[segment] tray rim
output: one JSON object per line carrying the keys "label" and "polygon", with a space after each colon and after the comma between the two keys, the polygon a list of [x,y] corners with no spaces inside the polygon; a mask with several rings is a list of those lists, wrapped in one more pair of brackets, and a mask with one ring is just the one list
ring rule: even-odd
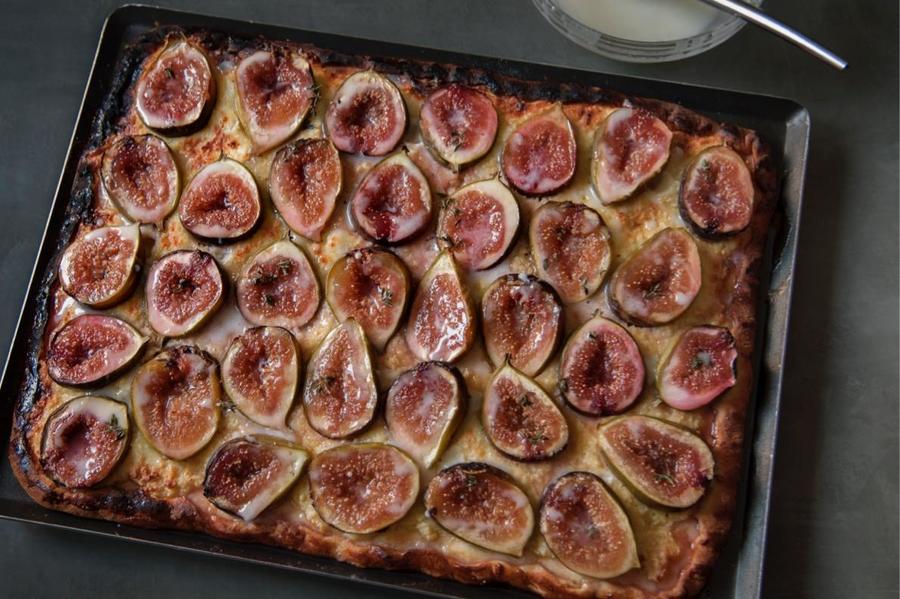
{"label": "tray rim", "polygon": [[[771,506],[774,454],[783,378],[780,364],[787,350],[791,300],[811,124],[808,110],[798,102],[780,96],[641,77],[607,73],[538,61],[522,61],[332,33],[141,4],[126,4],[114,9],[104,20],[61,171],[0,377],[0,392],[17,398],[21,387],[8,368],[18,350],[27,343],[30,331],[22,323],[40,288],[40,277],[56,249],[47,245],[53,221],[59,218],[69,193],[78,155],[88,140],[93,115],[85,113],[93,87],[102,85],[99,60],[109,44],[116,44],[113,51],[122,47],[117,37],[130,26],[158,24],[188,25],[183,20],[203,20],[209,29],[266,29],[253,34],[282,39],[310,36],[325,40],[312,42],[327,47],[327,41],[367,45],[369,55],[400,56],[423,55],[418,58],[459,64],[488,63],[493,67],[550,71],[562,81],[577,81],[579,76],[590,78],[589,84],[628,94],[679,103],[686,96],[750,101],[749,107],[779,108],[784,116],[735,112],[735,117],[768,119],[785,125],[783,146],[771,145],[783,154],[780,210],[786,233],[777,256],[771,256],[765,289],[760,288],[756,375],[749,406],[744,471],[739,490],[742,506],[736,511],[728,544],[732,544],[742,526],[738,560],[734,564],[735,589],[752,592],[738,596],[762,597],[766,539]],[[334,560],[258,545],[268,552],[287,552],[298,561],[325,561],[326,569],[222,551],[221,546],[250,547],[245,543],[227,541],[201,534],[159,529],[146,529],[72,516],[41,507],[30,500],[32,514],[17,513],[9,507],[15,502],[0,496],[0,518],[43,525],[253,563],[338,579],[444,597],[446,592],[417,586],[411,579],[418,576],[437,586],[461,587],[460,596],[473,587],[416,573],[402,572],[400,582],[377,579],[398,576],[396,571],[362,569]],[[8,446],[10,414],[4,408],[0,416],[0,438]],[[501,586],[489,588],[492,595],[499,591],[521,597],[525,592]],[[755,572],[742,572],[740,563],[746,559],[756,563]],[[684,100],[686,106],[699,112],[721,111],[696,106],[691,100]],[[154,537],[180,537],[196,539],[194,544]],[[768,435],[760,437],[759,423],[768,423]],[[772,332],[773,303],[780,321]],[[713,575],[725,566],[721,555]],[[797,164],[786,164],[793,156]],[[771,380],[763,376],[771,370]],[[754,464],[761,457],[763,466]],[[110,90],[103,88],[101,98]]]}

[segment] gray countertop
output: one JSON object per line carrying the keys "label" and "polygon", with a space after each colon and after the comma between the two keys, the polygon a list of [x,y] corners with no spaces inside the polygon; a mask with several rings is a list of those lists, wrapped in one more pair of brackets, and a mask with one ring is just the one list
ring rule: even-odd
{"label": "gray countertop", "polygon": [[[812,116],[812,140],[783,399],[765,582],[768,597],[896,597],[898,592],[898,37],[898,3],[894,0],[770,1],[771,12],[834,48],[852,63],[849,71],[839,74],[758,31],[745,29],[727,44],[699,57],[678,63],[640,66],[611,62],[579,48],[556,33],[525,0],[451,2],[296,0],[266,2],[197,0],[162,4],[242,19],[481,54],[786,96],[806,105]],[[85,2],[4,0],[0,34],[0,208],[10,211],[0,221],[0,352],[5,356],[70,136],[103,20],[117,4],[112,0]],[[0,523],[1,595],[10,597],[117,596],[177,597],[213,592],[220,598],[323,596],[338,593],[385,597],[395,593],[252,566],[4,521]]]}

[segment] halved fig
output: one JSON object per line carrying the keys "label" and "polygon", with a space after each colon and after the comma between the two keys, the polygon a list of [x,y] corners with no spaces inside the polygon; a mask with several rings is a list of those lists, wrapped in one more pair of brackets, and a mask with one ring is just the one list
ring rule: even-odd
{"label": "halved fig", "polygon": [[99,314],[85,314],[76,317],[64,325],[52,336],[47,349],[48,371],[51,378],[60,384],[76,386],[97,384],[110,379],[129,367],[139,355],[147,341],[136,329],[126,322],[115,317]]}
{"label": "halved fig", "polygon": [[320,241],[322,232],[334,210],[337,198],[342,186],[342,174],[338,151],[330,141],[323,139],[301,139],[282,148],[276,154],[269,175],[269,189],[272,202],[287,225],[295,232],[313,241]]}
{"label": "halved fig", "polygon": [[219,509],[235,515],[249,522],[278,500],[298,479],[309,457],[302,449],[268,439],[263,440],[252,437],[239,437],[226,442],[213,455],[206,466],[203,488],[204,496]]}
{"label": "halved fig", "polygon": [[577,157],[576,143],[572,127],[559,105],[544,113],[532,117],[516,127],[507,140],[502,155],[501,162],[502,170],[508,182],[523,194],[531,196],[549,195],[557,191],[570,182],[574,175]]}
{"label": "halved fig", "polygon": [[532,254],[538,275],[552,285],[564,303],[569,304],[581,301],[592,295],[599,289],[609,267],[611,258],[610,234],[599,214],[585,205],[566,202],[548,202],[541,206],[532,216],[529,233]]}
{"label": "halved fig", "polygon": [[575,572],[597,578],[612,578],[640,566],[633,532],[627,515],[614,497],[596,475],[586,472],[571,472],[560,477],[547,487],[542,498],[539,519],[540,530],[549,547],[561,562]]}
{"label": "halved fig", "polygon": [[181,460],[196,454],[211,440],[218,426],[220,411],[221,390],[217,363],[213,357],[195,346],[176,346],[162,351],[139,368],[132,381],[131,393],[132,413],[136,423],[146,439],[160,453],[172,459]]}
{"label": "halved fig", "polygon": [[186,135],[204,127],[215,104],[217,92],[217,82],[209,61],[202,50],[185,40],[181,40],[171,45],[159,54],[152,63],[146,65],[138,81],[135,95],[136,109],[140,118],[147,127],[171,136]]}
{"label": "halved fig", "polygon": [[703,151],[694,158],[684,173],[679,194],[679,208],[683,219],[700,236],[713,239],[735,234],[749,226],[753,211],[755,192],[751,175],[746,164],[738,154],[726,146],[716,146]]}
{"label": "halved fig", "polygon": [[152,328],[160,334],[169,337],[183,336],[198,328],[221,306],[224,294],[224,284],[221,272],[215,260],[210,254],[197,250],[178,250],[165,255],[151,265],[146,286],[147,310],[148,320]]}
{"label": "halved fig", "polygon": [[298,328],[308,323],[317,312],[321,299],[318,281],[310,263],[304,252],[289,240],[284,240],[275,243],[260,252],[245,265],[238,280],[236,293],[239,310],[252,324]]}
{"label": "halved fig", "polygon": [[670,406],[683,410],[692,410],[708,404],[734,385],[736,381],[735,367],[737,356],[734,338],[728,329],[714,326],[698,326],[686,330],[675,342],[661,361],[658,368],[657,385],[661,398]]}
{"label": "halved fig", "polygon": [[360,324],[370,342],[380,351],[395,332],[405,311],[410,285],[409,273],[404,263],[389,251],[374,247],[352,250],[333,265],[328,275],[326,283],[326,298],[337,319],[342,322],[351,318]]}
{"label": "halved fig", "polygon": [[484,156],[492,147],[496,135],[498,123],[497,113],[490,99],[477,90],[457,84],[451,84],[430,94],[423,104],[420,113],[420,126],[422,137],[432,152],[442,160],[457,169],[462,166],[473,162]]}
{"label": "halved fig", "polygon": [[241,120],[251,139],[255,153],[260,154],[278,145],[290,137],[302,123],[316,100],[316,88],[311,69],[308,63],[298,52],[276,47],[273,51],[259,50],[242,59],[237,66],[235,77]]}
{"label": "halved fig", "polygon": [[423,362],[399,376],[390,387],[386,400],[385,419],[393,444],[402,449],[427,468],[437,461],[466,413],[467,395],[465,384],[460,373],[452,366],[438,362]]}
{"label": "halved fig", "polygon": [[473,306],[450,253],[444,252],[437,257],[420,282],[412,306],[406,331],[406,340],[411,352],[421,360],[433,360],[451,362],[463,355],[474,343],[476,321]]}
{"label": "halved fig", "polygon": [[225,392],[239,410],[250,419],[266,427],[280,428],[285,426],[285,419],[296,395],[300,368],[300,360],[294,339],[290,332],[280,327],[257,327],[248,330],[232,342],[227,351],[222,364],[222,378]]}
{"label": "halved fig", "polygon": [[333,143],[339,150],[349,153],[360,153],[370,156],[384,156],[395,148],[405,131],[407,118],[406,109],[401,93],[389,79],[373,71],[356,72],[343,82],[332,99],[325,115],[326,128]]}
{"label": "halved fig", "polygon": [[329,438],[347,438],[361,431],[371,422],[374,416],[378,398],[373,371],[365,334],[359,324],[351,319],[344,322],[329,333],[314,352],[310,359],[303,399],[307,419],[312,429]]}
{"label": "halved fig", "polygon": [[432,210],[431,192],[426,178],[405,152],[400,151],[383,160],[370,170],[355,191],[351,200],[351,214],[355,223],[367,236],[376,241],[391,244],[401,243],[421,232],[430,223]]}
{"label": "halved fig", "polygon": [[507,363],[496,371],[489,382],[484,395],[482,406],[482,423],[486,434],[496,448],[503,453],[515,459],[525,461],[536,461],[549,458],[563,450],[568,441],[568,427],[565,419],[553,400],[533,381]]}
{"label": "halved fig", "polygon": [[592,181],[603,204],[610,204],[628,198],[639,188],[659,173],[669,159],[672,132],[664,122],[645,110],[629,108],[619,108],[610,113],[595,135],[591,167]]}
{"label": "halved fig", "polygon": [[459,265],[471,270],[484,270],[494,265],[507,253],[517,233],[520,219],[518,204],[512,193],[498,178],[468,184],[444,200],[438,227],[438,239],[450,250]]}
{"label": "halved fig", "polygon": [[97,308],[106,308],[114,305],[125,299],[132,289],[136,280],[137,259],[141,236],[139,226],[135,225],[115,227],[102,227],[91,231],[68,247],[61,258],[59,269],[60,284],[65,292],[81,303]]}
{"label": "halved fig", "polygon": [[700,437],[684,429],[655,418],[638,415],[621,417],[601,427],[599,437],[600,447],[612,466],[639,498],[648,503],[673,508],[686,508],[694,504],[702,497],[714,476],[714,459],[710,450]]}
{"label": "halved fig", "polygon": [[506,473],[493,466],[481,463],[461,463],[443,469],[430,482],[424,497],[427,515],[432,518],[446,530],[468,542],[486,549],[515,556],[521,556],[534,528],[534,514],[528,498]]}
{"label": "halved fig", "polygon": [[187,186],[182,195],[178,211],[180,220],[185,228],[198,237],[211,240],[232,241],[242,238],[252,231],[258,222],[261,214],[261,206],[258,187],[253,176],[247,168],[237,161],[228,158],[224,158],[207,165],[197,173]]}
{"label": "halved fig", "polygon": [[103,153],[101,177],[105,189],[114,203],[129,221],[138,223],[159,224],[173,211],[177,203],[180,186],[179,171],[171,151],[163,140],[153,135],[124,136]]}
{"label": "halved fig", "polygon": [[415,463],[401,451],[391,446],[375,443],[341,445],[316,455],[311,462],[308,475],[313,506],[321,518],[327,523],[344,532],[358,534],[368,534],[384,529],[403,518],[414,504],[419,492],[419,471]]}
{"label": "halved fig", "polygon": [[702,276],[699,251],[693,238],[683,229],[667,228],[654,235],[620,265],[614,274],[607,289],[611,306],[619,317],[633,324],[643,326],[655,326],[669,323],[685,312],[700,291]]}
{"label": "halved fig", "polygon": [[602,317],[597,316],[588,321],[571,335],[562,352],[559,375],[559,393],[574,409],[587,415],[602,416],[619,413],[629,407],[640,395],[644,387],[645,369],[639,348],[631,336],[623,327]]}
{"label": "halved fig", "polygon": [[41,447],[41,465],[51,478],[68,488],[87,488],[95,486],[104,480],[121,460],[128,446],[129,421],[126,406],[122,403],[98,396],[83,396],[68,401],[51,414],[44,428]]}
{"label": "halved fig", "polygon": [[557,295],[549,285],[530,275],[522,274],[508,274],[499,278],[491,284],[485,292],[482,301],[482,324],[484,343],[490,360],[498,367],[507,361],[528,376],[534,376],[541,370],[554,353],[561,341],[564,329],[563,310]]}

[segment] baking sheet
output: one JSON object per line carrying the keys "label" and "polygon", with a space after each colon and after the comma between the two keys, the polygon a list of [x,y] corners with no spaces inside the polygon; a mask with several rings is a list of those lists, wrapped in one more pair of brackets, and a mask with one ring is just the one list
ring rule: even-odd
{"label": "baking sheet", "polygon": [[[752,598],[762,596],[761,583],[784,355],[809,132],[809,117],[804,107],[785,99],[650,80],[630,78],[530,63],[523,63],[265,25],[142,6],[127,6],[112,12],[103,29],[81,108],[0,385],[0,394],[7,400],[0,413],[0,433],[6,445],[16,396],[31,391],[22,385],[36,316],[44,303],[42,277],[64,238],[65,214],[79,157],[90,140],[93,119],[108,94],[126,46],[156,25],[202,27],[227,34],[304,42],[346,53],[428,60],[477,67],[524,79],[596,85],[628,94],[675,102],[719,120],[755,129],[773,148],[783,171],[781,208],[772,235],[761,284],[769,292],[761,295],[756,361],[756,388],[747,421],[745,468],[738,507],[728,545],[718,561],[703,596]],[[6,459],[0,466],[0,517],[44,524],[373,584],[438,595],[463,597],[526,596],[524,592],[502,586],[473,587],[413,573],[356,568],[330,559],[312,557],[266,546],[225,541],[200,534],[133,528],[109,522],[84,519],[45,509],[30,500],[18,484]]]}

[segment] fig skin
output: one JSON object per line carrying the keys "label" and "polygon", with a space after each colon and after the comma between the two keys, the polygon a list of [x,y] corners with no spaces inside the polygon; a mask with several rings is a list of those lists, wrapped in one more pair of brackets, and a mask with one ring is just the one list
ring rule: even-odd
{"label": "fig skin", "polygon": [[[671,345],[659,363],[657,371],[657,386],[661,399],[672,407],[682,410],[693,410],[709,404],[736,384],[736,370],[737,352],[734,338],[728,329],[707,325],[690,328],[683,332]],[[688,370],[679,375],[679,368]],[[692,355],[682,355],[689,351]]]}
{"label": "fig skin", "polygon": [[[104,152],[101,165],[101,180],[104,189],[120,213],[129,222],[155,225],[160,228],[164,220],[176,208],[181,188],[181,177],[171,150],[163,140],[153,135],[126,136],[118,140]],[[148,192],[159,192],[162,186],[162,193],[153,193],[148,198]],[[124,182],[116,176],[125,176]],[[141,197],[128,197],[136,193]],[[157,162],[150,162],[155,157]]]}
{"label": "fig skin", "polygon": [[[104,481],[121,461],[128,447],[130,430],[127,409],[125,405],[102,396],[92,396],[86,395],[69,400],[51,413],[44,427],[41,440],[41,464],[45,472],[58,483],[69,488],[92,488]],[[67,455],[66,443],[75,444],[75,450],[88,454],[74,457],[82,462],[73,464]]]}
{"label": "fig skin", "polygon": [[[594,295],[600,287],[609,269],[612,253],[610,244],[611,236],[600,215],[588,206],[567,202],[546,202],[533,214],[529,228],[529,239],[537,275],[554,287],[564,304],[576,303]],[[596,261],[593,265],[587,261],[589,257]],[[552,225],[549,229],[544,224]]]}
{"label": "fig skin", "polygon": [[[559,297],[551,286],[530,275],[512,273],[500,277],[487,288],[482,299],[482,329],[485,348],[492,363],[498,368],[507,362],[528,376],[534,376],[542,370],[555,353],[563,338],[564,328],[563,310]],[[540,322],[541,314],[536,315],[534,310],[528,304],[532,299],[543,308],[549,308],[549,317]]]}
{"label": "fig skin", "polygon": [[[686,429],[653,417],[636,415],[618,417],[599,428],[599,439],[601,450],[614,471],[640,500],[652,506],[675,509],[689,508],[700,500],[713,480],[715,467],[713,455],[702,439]],[[615,434],[625,432],[626,438],[617,445]]]}
{"label": "fig skin", "polygon": [[[276,47],[271,50],[259,50],[243,58],[235,68],[235,78],[238,101],[238,114],[242,125],[252,142],[254,154],[260,155],[284,142],[296,132],[315,104],[317,97],[316,87],[310,64],[296,51]],[[286,96],[300,104],[290,109],[289,115],[277,114],[286,108],[280,101]],[[286,122],[278,123],[278,117],[286,117]],[[265,123],[274,117],[277,123]],[[253,86],[261,88],[254,93]],[[262,95],[264,99],[260,102],[258,95]],[[255,68],[258,74],[252,73]]]}
{"label": "fig skin", "polygon": [[545,489],[540,506],[539,525],[542,535],[551,551],[568,568],[580,574],[602,579],[612,578],[640,566],[634,535],[628,517],[614,496],[596,475],[588,472],[570,472],[559,477]]}
{"label": "fig skin", "polygon": [[[362,535],[374,533],[387,528],[403,518],[413,506],[418,495],[420,482],[418,468],[411,458],[395,447],[378,443],[340,445],[316,455],[311,462],[308,475],[313,506],[323,521],[343,532]],[[367,497],[363,505],[359,504],[362,496]]]}
{"label": "fig skin", "polygon": [[[350,319],[333,329],[323,340],[313,353],[309,361],[303,398],[303,402],[308,423],[319,434],[332,439],[341,439],[353,436],[367,428],[374,418],[378,403],[378,396],[368,344],[363,331],[359,324]],[[333,363],[328,353],[336,349],[343,353],[357,352],[362,355],[341,355],[337,364]],[[348,391],[345,384],[346,377],[363,380],[352,380],[353,384],[359,387],[357,392]],[[349,406],[357,413],[348,413],[348,404],[363,401],[361,406]]]}
{"label": "fig skin", "polygon": [[[173,137],[190,135],[202,129],[206,126],[217,100],[217,91],[216,71],[204,51],[186,40],[179,40],[168,46],[149,63],[145,65],[137,84],[135,95],[135,108],[140,119],[147,127],[167,136]],[[151,114],[155,108],[171,112],[175,106],[175,101],[171,95],[184,92],[186,87],[195,97],[188,100],[189,114],[185,115],[166,114],[162,116]],[[157,78],[162,81],[176,81],[177,88],[167,89],[164,100],[160,102],[160,106],[153,106],[152,94],[148,88],[151,78]],[[179,59],[184,60],[185,55],[191,64],[192,71],[189,77],[175,78],[176,69],[185,66],[177,64]],[[172,84],[166,82],[167,88]]]}
{"label": "fig skin", "polygon": [[[251,172],[238,161],[225,157],[203,167],[188,184],[182,194],[178,209],[179,218],[183,226],[195,237],[215,243],[229,243],[244,239],[253,233],[261,221],[262,208],[258,186]],[[237,194],[233,187],[236,182],[241,188]],[[234,199],[244,204],[240,209]],[[235,217],[239,222],[226,222]]]}
{"label": "fig skin", "polygon": [[[301,368],[300,357],[293,335],[285,329],[278,327],[256,327],[247,330],[233,341],[226,352],[222,365],[222,381],[225,392],[241,413],[251,420],[263,426],[276,429],[285,427],[285,419],[296,397]],[[242,381],[240,371],[242,366],[245,370]],[[246,393],[248,384],[251,388]]]}
{"label": "fig skin", "polygon": [[[140,367],[132,380],[131,393],[131,412],[139,429],[149,444],[161,454],[173,460],[184,460],[194,455],[209,443],[218,428],[220,416],[221,389],[217,362],[212,356],[194,346],[177,346],[163,350]],[[188,442],[176,437],[185,434],[192,434],[196,437]],[[161,403],[155,413],[147,414],[145,409]],[[152,423],[147,417],[163,419]]]}
{"label": "fig skin", "polygon": [[[488,464],[473,462],[453,465],[443,469],[432,479],[425,492],[424,501],[427,515],[450,533],[468,542],[485,549],[518,557],[522,556],[525,545],[531,537],[534,526],[534,513],[528,497],[505,472]],[[489,528],[490,537],[483,534]],[[498,526],[508,530],[496,530]]]}
{"label": "fig skin", "polygon": [[240,437],[228,441],[218,448],[207,463],[204,476],[203,495],[216,507],[249,523],[285,495],[298,479],[309,458],[308,454],[300,448],[267,437]]}
{"label": "fig skin", "polygon": [[[146,284],[146,296],[148,319],[150,326],[158,333],[166,337],[179,337],[189,334],[203,326],[222,305],[225,292],[225,279],[218,264],[210,254],[197,250],[176,250],[161,257],[150,268]],[[165,312],[162,306],[157,305],[158,298],[167,294],[173,294],[178,300]],[[193,302],[195,295],[206,306],[188,311],[183,308]]]}
{"label": "fig skin", "polygon": [[388,250],[376,247],[366,247],[351,251],[336,262],[329,272],[326,282],[326,299],[336,318],[342,322],[352,317],[363,328],[370,343],[380,352],[397,330],[408,305],[411,283],[409,272],[404,262]]}
{"label": "fig skin", "polygon": [[[670,323],[687,311],[700,291],[702,280],[702,266],[698,248],[694,240],[684,229],[668,228],[655,234],[626,259],[615,271],[607,288],[608,299],[611,307],[617,316],[630,324],[638,326],[657,326]],[[657,252],[672,244],[679,244],[675,266],[668,257],[661,261],[651,259],[651,265],[647,266],[648,255]],[[636,282],[627,280],[633,276],[640,277]],[[627,298],[622,294],[631,294]],[[681,288],[672,289],[673,285]],[[657,309],[652,309],[655,302]]]}
{"label": "fig skin", "polygon": [[[753,217],[755,193],[752,177],[746,164],[738,154],[726,146],[715,146],[704,150],[691,160],[682,177],[678,199],[679,212],[683,220],[695,234],[702,238],[713,241],[721,240],[737,234],[746,229]],[[732,177],[722,190],[714,189],[721,185],[719,176]],[[698,191],[694,184],[700,176],[702,188]],[[697,210],[707,210],[709,214],[702,216]],[[716,191],[720,191],[729,196],[723,199]],[[716,196],[716,201],[707,201],[710,195]]]}
{"label": "fig skin", "polygon": [[430,93],[420,109],[420,129],[422,137],[430,151],[437,159],[447,164],[455,171],[482,158],[491,148],[495,141],[498,124],[498,117],[492,101],[482,93],[474,89],[454,83]]}
{"label": "fig skin", "polygon": [[[608,115],[603,124],[596,132],[592,151],[591,172],[593,186],[602,202],[607,205],[628,199],[649,182],[663,169],[668,161],[673,134],[664,122],[645,110],[628,108],[618,108]],[[612,181],[606,170],[611,167],[611,162],[623,163],[614,165],[627,171],[627,175],[633,176],[632,181]],[[625,144],[624,156],[610,145],[616,142]],[[648,147],[657,150],[664,147],[664,151],[657,157],[647,153]],[[623,139],[615,129],[619,127],[628,127]],[[650,129],[636,132],[635,127],[639,128],[644,127]],[[644,152],[636,151],[643,145]],[[643,174],[632,170],[643,170]],[[637,134],[640,138],[634,139]]]}
{"label": "fig skin", "polygon": [[[48,375],[56,382],[62,385],[81,387],[99,386],[113,379],[131,367],[141,355],[148,340],[128,323],[115,317],[101,314],[84,314],[74,318],[65,324],[53,334],[47,348]],[[117,339],[103,339],[104,333],[117,335]]]}
{"label": "fig skin", "polygon": [[[510,190],[497,177],[467,184],[445,199],[440,215],[437,234],[439,240],[453,255],[459,265],[469,270],[486,270],[501,261],[510,251],[518,234],[520,219],[518,203]],[[495,230],[491,230],[498,222],[503,226],[499,241]],[[499,245],[492,250],[489,243],[498,241]]]}
{"label": "fig skin", "polygon": [[99,309],[108,308],[124,301],[131,294],[137,279],[136,272],[139,268],[137,261],[141,238],[139,224],[118,227],[103,227],[95,229],[70,245],[64,252],[59,265],[59,280],[64,291],[80,303]]}
{"label": "fig skin", "polygon": [[288,239],[274,243],[258,253],[244,265],[236,286],[238,308],[244,317],[254,325],[275,326],[291,329],[301,328],[311,321],[317,312],[321,301],[321,291],[317,277],[304,251]]}
{"label": "fig skin", "polygon": [[[507,182],[521,194],[532,197],[547,196],[558,192],[568,185],[574,177],[577,159],[577,148],[573,130],[570,122],[563,112],[561,105],[556,105],[544,113],[536,115],[517,125],[507,139],[500,158],[502,172]],[[525,165],[517,164],[519,152],[524,152]]]}
{"label": "fig skin", "polygon": [[[392,384],[387,394],[385,405],[385,422],[391,437],[392,443],[407,453],[426,468],[430,468],[440,457],[464,418],[468,409],[468,393],[463,377],[457,369],[451,365],[441,362],[422,362],[411,369],[401,374]],[[439,409],[439,415],[443,417],[443,422],[436,422],[431,411],[426,415],[422,414],[421,407],[424,397],[429,397],[433,406],[435,391],[421,396],[407,396],[407,390],[418,383],[426,385],[430,382],[429,377],[439,377],[451,387],[451,394],[450,404]],[[431,445],[424,445],[411,437],[417,433],[430,434],[430,438],[425,441]],[[419,420],[410,422],[402,422],[403,411],[412,413]],[[439,430],[433,431],[428,428],[440,425]]]}
{"label": "fig skin", "polygon": [[[342,168],[337,150],[328,139],[300,139],[278,150],[271,168],[268,181],[270,196],[276,209],[289,228],[296,233],[314,242],[321,241],[322,233],[334,211],[337,199],[342,189]],[[318,218],[311,221],[301,211],[312,207],[320,208]]]}
{"label": "fig skin", "polygon": [[[356,72],[347,78],[337,90],[328,107],[325,116],[325,124],[329,137],[339,150],[348,153],[361,153],[367,156],[383,156],[391,152],[401,140],[407,126],[407,110],[401,92],[388,78],[373,71],[369,70]],[[350,120],[349,126],[341,122],[349,116]],[[342,110],[352,110],[350,114],[340,114]],[[385,116],[386,112],[392,113],[389,119]]]}
{"label": "fig skin", "polygon": [[[541,387],[507,363],[494,373],[486,388],[482,404],[482,423],[485,433],[495,448],[508,457],[525,462],[531,462],[549,459],[560,453],[567,446],[569,434],[566,420],[557,406]],[[508,391],[515,391],[518,395],[513,398],[508,397]]]}
{"label": "fig skin", "polygon": [[[373,167],[358,185],[350,200],[349,213],[354,227],[370,240],[387,245],[398,245],[414,239],[427,228],[432,219],[432,198],[430,188],[426,177],[402,149],[387,157]],[[409,209],[405,214],[400,211]]]}
{"label": "fig skin", "polygon": [[[613,321],[597,316],[586,322],[569,337],[560,359],[558,392],[571,408],[586,416],[606,416],[624,411],[638,399],[643,391],[645,379],[645,368],[639,348],[629,333]],[[587,360],[586,364],[579,366],[578,360]],[[585,356],[582,352],[595,352]]]}
{"label": "fig skin", "polygon": [[[411,309],[406,330],[407,345],[414,355],[423,361],[431,360],[452,362],[464,355],[474,344],[477,322],[471,300],[460,276],[452,256],[444,251],[434,261],[419,284]],[[423,341],[419,337],[430,333],[424,328],[430,325],[425,321],[432,316],[430,312],[448,302],[449,291],[438,287],[443,284],[452,285],[458,293],[458,300],[453,307],[457,311],[450,320],[444,317],[439,332],[440,338]],[[452,342],[456,347],[447,347]],[[450,276],[449,282],[444,278]],[[450,335],[446,334],[448,328]]]}

